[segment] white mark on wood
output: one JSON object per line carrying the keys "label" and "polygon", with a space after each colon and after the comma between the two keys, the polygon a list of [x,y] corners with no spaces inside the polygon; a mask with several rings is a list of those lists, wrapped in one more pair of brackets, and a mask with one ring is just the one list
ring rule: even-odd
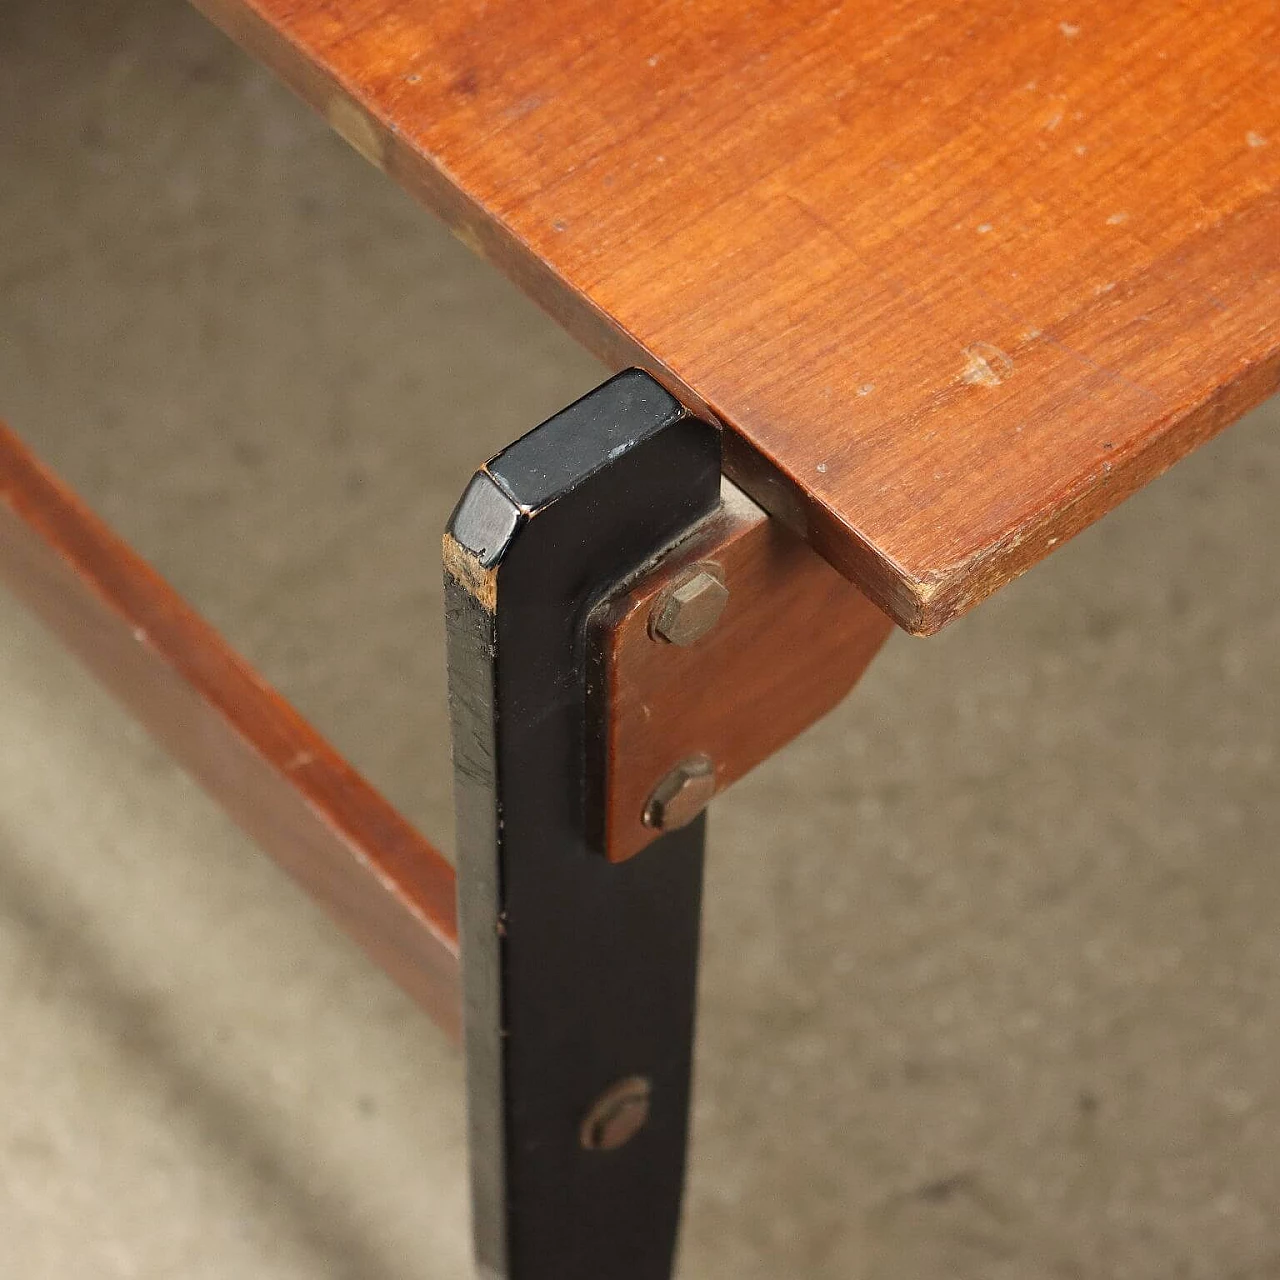
{"label": "white mark on wood", "polygon": [[377,127],[362,109],[345,97],[333,97],[326,108],[326,116],[332,128],[368,161],[380,169],[384,168],[385,158],[384,141]]}
{"label": "white mark on wood", "polygon": [[1265,147],[1268,143],[1268,139],[1263,135],[1255,131],[1250,131],[1246,133],[1246,141],[1248,146],[1252,148],[1260,148]]}
{"label": "white mark on wood", "polygon": [[1046,131],[1054,131],[1060,124],[1064,116],[1064,111],[1062,107],[1055,107],[1047,114],[1042,123],[1041,127]]}
{"label": "white mark on wood", "polygon": [[823,474],[827,473],[827,465],[825,462],[817,463],[816,469],[818,473]]}
{"label": "white mark on wood", "polygon": [[481,259],[486,259],[485,249],[476,230],[464,224],[450,226],[450,230],[455,237]]}
{"label": "white mark on wood", "polygon": [[1062,21],[1059,25],[1059,29],[1063,35],[1068,38],[1076,38],[1080,33],[1081,27],[1077,24]]}
{"label": "white mark on wood", "polygon": [[528,95],[520,100],[512,107],[501,113],[504,119],[512,121],[519,121],[536,111],[543,105],[543,98],[537,95]]}
{"label": "white mark on wood", "polygon": [[1088,148],[1085,144],[1077,144],[1074,149],[1076,156],[1083,156],[1087,154]]}
{"label": "white mark on wood", "polygon": [[1128,221],[1129,217],[1128,213],[1123,211],[1119,211],[1110,215],[1106,220],[1108,225],[1120,225]]}
{"label": "white mark on wood", "polygon": [[1000,385],[1011,376],[1014,370],[1014,362],[1008,354],[988,342],[979,342],[965,349],[963,353],[966,362],[960,379],[971,385],[995,387]]}
{"label": "white mark on wood", "polygon": [[978,234],[983,235],[990,233],[993,229],[993,224],[989,223],[982,223],[977,226],[976,230]]}
{"label": "white mark on wood", "polygon": [[1112,291],[1116,288],[1116,283],[1113,281],[1096,286],[1094,290],[1094,295],[1099,296],[1104,295]]}
{"label": "white mark on wood", "polygon": [[649,57],[647,61],[648,66],[651,68],[657,67],[660,61],[660,55],[655,54]]}
{"label": "white mark on wood", "polygon": [[875,383],[864,383],[859,386],[856,391],[856,395],[860,397],[866,397],[873,393],[875,389]]}

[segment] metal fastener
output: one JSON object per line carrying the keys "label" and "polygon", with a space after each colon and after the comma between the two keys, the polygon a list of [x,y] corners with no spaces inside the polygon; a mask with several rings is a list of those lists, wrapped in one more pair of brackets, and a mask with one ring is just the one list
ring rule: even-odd
{"label": "metal fastener", "polygon": [[652,1088],[649,1081],[643,1077],[634,1076],[623,1079],[611,1086],[595,1101],[583,1121],[580,1132],[580,1144],[587,1150],[611,1151],[623,1146],[643,1128],[649,1114]]}
{"label": "metal fastener", "polygon": [[642,818],[645,825],[663,831],[678,829],[690,822],[702,812],[715,794],[715,773],[713,761],[703,753],[683,759],[657,784],[645,805]]}
{"label": "metal fastener", "polygon": [[721,567],[713,562],[705,562],[691,566],[659,597],[650,614],[650,633],[654,638],[681,646],[691,645],[712,629],[725,609],[729,596]]}

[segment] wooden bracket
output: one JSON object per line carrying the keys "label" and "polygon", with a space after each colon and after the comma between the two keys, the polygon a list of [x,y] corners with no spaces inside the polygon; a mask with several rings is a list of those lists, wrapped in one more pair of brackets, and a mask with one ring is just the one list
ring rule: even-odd
{"label": "wooden bracket", "polygon": [[[723,479],[720,506],[680,542],[596,605],[588,620],[591,715],[588,739],[588,812],[595,842],[611,862],[623,862],[705,807],[706,802],[832,709],[853,687],[890,632],[892,622],[800,539],[783,528],[733,484]],[[684,630],[671,617],[672,593],[685,589],[691,598],[681,602],[696,615]],[[667,628],[682,644],[661,635],[663,618]],[[717,579],[728,592],[725,600],[713,585]]]}

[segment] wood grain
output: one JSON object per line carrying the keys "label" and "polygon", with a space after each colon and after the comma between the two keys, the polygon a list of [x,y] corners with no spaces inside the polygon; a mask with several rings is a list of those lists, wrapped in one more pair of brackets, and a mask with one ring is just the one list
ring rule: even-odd
{"label": "wood grain", "polygon": [[30,455],[16,437],[0,424],[0,579],[56,634],[260,845],[294,876],[455,1040],[461,1031],[453,868],[413,829],[145,563]]}
{"label": "wood grain", "polygon": [[[588,750],[600,752],[596,823],[605,855],[615,863],[635,855],[660,835],[641,820],[646,801],[660,780],[681,760],[701,753],[713,761],[716,792],[722,791],[826,714],[850,692],[888,635],[892,623],[834,569],[727,481],[720,509],[649,571],[595,608],[589,622],[594,658],[595,730]],[[663,642],[650,636],[649,615],[669,584],[692,565],[710,562],[719,567],[729,591],[728,605],[712,630],[687,648]]]}
{"label": "wood grain", "polygon": [[912,632],[932,632],[1040,558],[1280,385],[1280,11],[1272,0],[1244,0],[1225,6],[1155,0],[818,2],[748,7],[734,0],[558,0],[196,0],[318,107],[350,141],[522,285],[608,363],[645,366],[692,406],[724,422],[729,472]]}

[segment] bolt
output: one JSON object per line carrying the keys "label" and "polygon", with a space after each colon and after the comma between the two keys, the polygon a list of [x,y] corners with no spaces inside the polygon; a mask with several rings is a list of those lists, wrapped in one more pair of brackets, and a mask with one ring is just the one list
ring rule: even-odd
{"label": "bolt", "polygon": [[725,609],[729,596],[720,565],[709,562],[689,567],[680,578],[659,597],[650,614],[650,633],[653,638],[681,646],[691,645],[711,630]]}
{"label": "bolt", "polygon": [[593,1104],[582,1123],[580,1131],[580,1144],[587,1150],[611,1151],[621,1147],[637,1134],[646,1122],[650,1111],[651,1083],[643,1077],[633,1076],[622,1079],[608,1088]]}
{"label": "bolt", "polygon": [[702,753],[682,760],[655,787],[644,807],[642,821],[648,826],[665,832],[685,826],[701,813],[713,797],[716,789],[714,765],[711,759]]}

